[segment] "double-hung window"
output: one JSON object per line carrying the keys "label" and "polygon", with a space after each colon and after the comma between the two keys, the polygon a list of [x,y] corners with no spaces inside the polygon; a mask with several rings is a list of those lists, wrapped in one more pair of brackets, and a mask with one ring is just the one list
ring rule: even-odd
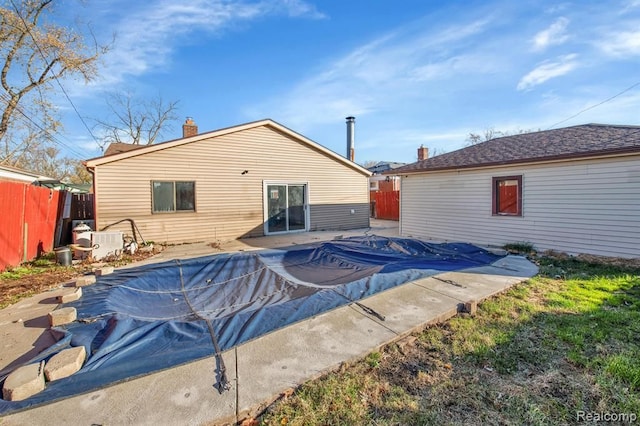
{"label": "double-hung window", "polygon": [[492,177],[492,215],[518,216],[522,216],[522,175],[514,176]]}
{"label": "double-hung window", "polygon": [[152,209],[153,213],[161,213],[185,211],[195,211],[195,182],[191,181],[151,181],[152,191]]}

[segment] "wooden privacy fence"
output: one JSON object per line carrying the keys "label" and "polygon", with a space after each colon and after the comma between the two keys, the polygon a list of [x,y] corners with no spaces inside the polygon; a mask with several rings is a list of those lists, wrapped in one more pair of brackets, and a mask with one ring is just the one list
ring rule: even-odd
{"label": "wooden privacy fence", "polygon": [[372,216],[378,219],[395,220],[399,220],[399,191],[371,191],[370,198],[372,205]]}
{"label": "wooden privacy fence", "polygon": [[51,251],[53,247],[54,233],[58,212],[59,191],[17,182],[0,182],[0,270],[4,270],[8,266],[15,266],[24,261],[33,259],[43,252]]}
{"label": "wooden privacy fence", "polygon": [[55,247],[67,245],[72,242],[72,230],[77,222],[82,221],[93,228],[94,226],[94,208],[93,204],[94,198],[94,194],[76,193],[71,193],[63,190],[60,195],[60,200],[61,210],[58,216],[57,226],[56,224],[55,243]]}
{"label": "wooden privacy fence", "polygon": [[94,220],[94,194],[77,193],[79,194],[72,194],[71,205],[70,218],[77,220]]}

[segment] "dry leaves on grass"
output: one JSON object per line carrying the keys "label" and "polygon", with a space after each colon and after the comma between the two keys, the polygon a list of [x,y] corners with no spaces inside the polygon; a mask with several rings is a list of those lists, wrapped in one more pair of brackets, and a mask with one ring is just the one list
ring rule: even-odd
{"label": "dry leaves on grass", "polygon": [[[0,308],[14,303],[22,298],[54,289],[59,287],[77,277],[91,272],[95,264],[86,261],[72,266],[64,267],[54,264],[47,268],[43,268],[40,272],[22,276],[18,278],[0,278]],[[152,256],[156,252],[148,252],[138,251],[133,256],[129,255],[113,260],[104,263],[104,265],[115,266],[121,266],[125,264],[143,260]]]}
{"label": "dry leaves on grass", "polygon": [[81,273],[72,268],[60,268],[50,270],[36,274],[24,276],[16,279],[6,279],[0,280],[0,306],[4,306],[13,303],[23,297],[44,292],[58,287]]}
{"label": "dry leaves on grass", "polygon": [[542,256],[554,259],[563,260],[575,259],[583,262],[601,265],[605,265],[632,269],[640,268],[640,258],[626,258],[614,257],[600,256],[588,254],[580,254],[576,256],[571,256],[566,253],[553,250],[547,250],[541,254]]}

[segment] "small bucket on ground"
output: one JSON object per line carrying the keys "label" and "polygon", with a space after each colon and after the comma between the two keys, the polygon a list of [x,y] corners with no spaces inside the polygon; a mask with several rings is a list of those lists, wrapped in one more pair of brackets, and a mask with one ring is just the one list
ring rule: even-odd
{"label": "small bucket on ground", "polygon": [[55,254],[57,263],[64,266],[68,266],[71,265],[72,261],[72,256],[71,251],[69,247],[60,247],[54,249]]}

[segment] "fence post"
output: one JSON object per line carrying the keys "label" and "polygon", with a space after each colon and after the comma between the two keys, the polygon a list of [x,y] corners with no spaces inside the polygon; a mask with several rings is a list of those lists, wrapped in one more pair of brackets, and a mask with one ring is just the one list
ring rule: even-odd
{"label": "fence post", "polygon": [[24,221],[23,242],[23,257],[22,262],[26,262],[28,259],[27,250],[28,252],[28,223]]}

